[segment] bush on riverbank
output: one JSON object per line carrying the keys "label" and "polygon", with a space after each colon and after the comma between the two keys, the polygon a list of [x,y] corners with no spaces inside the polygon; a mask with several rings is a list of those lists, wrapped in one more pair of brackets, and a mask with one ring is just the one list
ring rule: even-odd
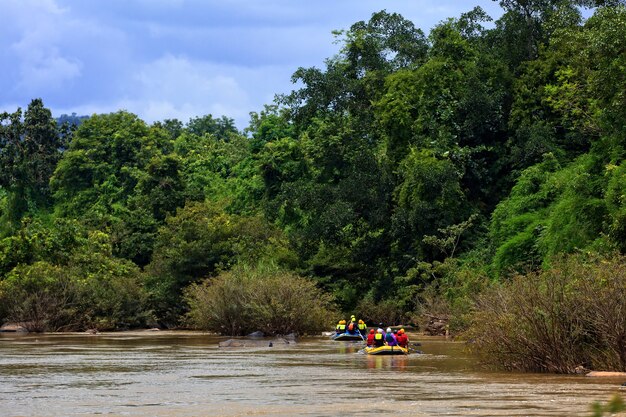
{"label": "bush on riverbank", "polygon": [[243,335],[259,330],[266,334],[287,334],[291,333],[306,334],[316,333],[331,327],[334,309],[330,296],[321,291],[312,281],[273,266],[264,265],[253,267],[245,265],[238,265],[228,272],[224,272],[215,278],[193,285],[187,289],[185,297],[190,307],[187,317],[189,324],[196,328],[228,335]]}
{"label": "bush on riverbank", "polygon": [[626,371],[626,257],[616,256],[611,259],[592,259],[579,255],[555,261],[548,270],[516,276],[510,281],[486,291],[480,299],[469,334],[475,348],[487,363],[508,369],[564,373],[574,373],[579,366],[599,370]]}
{"label": "bush on riverbank", "polygon": [[49,330],[58,330],[68,323],[74,321],[74,300],[76,292],[72,282],[63,272],[62,268],[43,262],[37,262],[31,265],[20,266],[13,269],[6,279],[0,282],[0,300],[7,318],[12,321],[22,323],[27,330],[39,332]]}
{"label": "bush on riverbank", "polygon": [[100,330],[112,330],[144,326],[151,317],[145,310],[145,292],[143,288],[139,268],[131,262],[113,257],[107,234],[95,232],[81,238],[81,243],[60,265],[45,261],[37,261],[31,264],[20,264],[11,269],[4,280],[0,280],[0,323],[5,320],[22,323],[30,331],[72,331],[93,328]]}

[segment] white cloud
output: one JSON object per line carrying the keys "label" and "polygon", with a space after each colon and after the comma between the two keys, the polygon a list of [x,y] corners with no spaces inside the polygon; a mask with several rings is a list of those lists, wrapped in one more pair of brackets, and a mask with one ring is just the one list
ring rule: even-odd
{"label": "white cloud", "polygon": [[140,67],[134,76],[132,81],[126,84],[128,94],[112,102],[104,102],[96,100],[76,106],[55,109],[55,114],[70,113],[85,114],[106,113],[123,109],[139,115],[142,119],[148,122],[174,118],[186,122],[193,117],[211,114],[218,117],[223,115],[235,119],[238,128],[244,128],[249,121],[249,111],[259,111],[264,105],[271,102],[275,93],[280,92],[284,80],[289,78],[292,68],[269,66],[253,68],[216,64],[204,61],[192,60],[183,56],[175,56],[167,54]]}
{"label": "white cloud", "polygon": [[16,87],[26,93],[36,94],[43,88],[50,90],[57,90],[61,89],[65,81],[73,79],[81,74],[82,63],[78,60],[74,58],[65,58],[60,56],[53,50],[45,54],[40,59],[23,61],[20,66],[21,78]]}
{"label": "white cloud", "polygon": [[226,115],[235,119],[240,127],[246,126],[250,111],[260,109],[269,95],[273,96],[278,86],[274,79],[280,72],[287,78],[290,69],[267,66],[254,68],[215,64],[210,62],[193,60],[183,56],[174,56],[168,54],[142,67],[135,77],[137,82],[132,99],[127,100],[128,110],[140,113],[147,121],[161,120],[175,117],[185,121],[192,117],[199,116],[210,113],[216,116]]}
{"label": "white cloud", "polygon": [[76,0],[3,0],[0,15],[0,66],[4,69],[0,84],[0,110],[14,111],[13,102],[25,107],[33,97],[41,97],[55,114],[75,112],[81,114],[103,113],[126,109],[149,121],[175,117],[183,121],[209,113],[234,118],[241,129],[248,123],[248,112],[261,110],[263,105],[271,102],[275,93],[286,93],[291,89],[290,76],[300,66],[323,66],[323,60],[336,52],[339,46],[332,44],[331,29],[346,29],[357,20],[368,20],[372,13],[384,8],[389,12],[399,12],[426,32],[439,21],[468,10],[477,2],[487,10],[498,6],[491,0],[477,0],[473,3],[457,0],[354,0],[307,2],[288,0],[269,0],[257,3],[244,0],[108,0],[104,2]]}
{"label": "white cloud", "polygon": [[248,108],[251,104],[249,95],[240,85],[228,69],[203,62],[194,62],[185,57],[166,55],[157,60],[144,65],[136,76],[137,86],[135,105],[141,107],[143,116],[150,121],[174,117],[180,117],[186,120],[191,116],[209,113],[216,113],[227,114],[231,117],[242,117],[241,110]]}
{"label": "white cloud", "polygon": [[45,0],[40,2],[27,1],[23,2],[9,1],[5,11],[11,18],[19,33],[19,40],[9,46],[17,58],[20,79],[14,84],[16,89],[26,94],[36,93],[43,89],[49,89],[56,90],[62,87],[63,83],[81,75],[82,64],[79,58],[72,56],[65,56],[58,46],[60,42],[64,25],[62,23],[66,17],[67,10],[60,7],[52,0]]}

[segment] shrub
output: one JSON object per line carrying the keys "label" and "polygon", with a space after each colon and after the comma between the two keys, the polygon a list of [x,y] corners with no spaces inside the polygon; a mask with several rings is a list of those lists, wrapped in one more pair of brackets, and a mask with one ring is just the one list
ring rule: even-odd
{"label": "shrub", "polygon": [[588,256],[578,255],[554,261],[549,270],[516,276],[510,281],[486,291],[481,298],[468,335],[474,341],[472,345],[488,363],[510,369],[564,373],[573,373],[580,365],[597,369],[626,371],[626,258],[619,256],[608,259],[593,259]]}
{"label": "shrub", "polygon": [[602,417],[606,415],[611,416],[615,416],[616,414],[626,410],[626,406],[622,397],[618,394],[614,394],[614,396],[605,404],[596,401],[592,404],[591,408],[593,417]]}
{"label": "shrub", "polygon": [[328,329],[332,323],[333,307],[330,296],[324,293],[311,281],[271,265],[263,265],[252,267],[245,265],[237,265],[230,271],[221,273],[217,277],[189,287],[185,292],[185,298],[191,308],[186,318],[193,327],[230,335],[242,335],[259,330],[267,334],[286,334],[290,333],[309,334]]}
{"label": "shrub", "polygon": [[10,321],[19,322],[29,331],[61,330],[75,320],[75,289],[71,280],[59,267],[43,262],[37,262],[31,265],[18,266],[9,273],[6,279],[0,282],[0,303],[3,307],[5,318]]}
{"label": "shrub", "polygon": [[404,324],[408,318],[407,314],[405,314],[401,301],[394,299],[386,299],[378,301],[375,301],[372,296],[369,294],[361,300],[357,306],[356,311],[357,315],[367,323],[383,323],[386,325],[393,325]]}
{"label": "shrub", "polygon": [[76,330],[95,327],[101,330],[108,330],[141,326],[149,319],[149,314],[145,312],[145,291],[141,285],[139,269],[130,261],[114,258],[111,253],[111,247],[106,234],[99,232],[92,232],[84,240],[69,256],[68,264],[57,265],[44,261],[15,266],[0,283],[0,318],[23,323],[29,331],[47,331]]}
{"label": "shrub", "polygon": [[240,216],[227,213],[220,204],[191,202],[183,208],[179,209],[175,215],[168,218],[165,225],[159,230],[151,263],[146,268],[146,287],[150,294],[150,306],[163,324],[175,326],[179,319],[187,310],[182,298],[183,289],[191,284],[199,282],[207,277],[215,275],[219,270],[228,268],[242,259],[258,259],[271,256],[279,261],[290,256],[280,232],[259,216]]}

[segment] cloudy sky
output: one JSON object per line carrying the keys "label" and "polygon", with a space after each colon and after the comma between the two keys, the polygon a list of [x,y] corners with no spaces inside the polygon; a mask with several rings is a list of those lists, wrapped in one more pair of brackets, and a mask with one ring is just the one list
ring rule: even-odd
{"label": "cloudy sky", "polygon": [[55,116],[65,113],[89,114],[110,112],[125,108],[149,122],[174,117],[186,122],[191,117],[212,114],[217,117],[224,115],[235,119],[239,128],[247,126],[249,111],[261,111],[263,104],[271,103],[275,94],[291,91],[290,75],[299,67],[323,66],[324,59],[333,56],[340,47],[333,43],[332,29],[347,29],[353,22],[370,19],[371,14],[382,9],[400,13],[426,32],[439,22],[449,17],[456,17],[478,5],[495,19],[502,14],[497,2],[489,0],[164,0],[0,0],[0,111],[14,111],[19,107],[25,108],[32,98],[41,97]]}

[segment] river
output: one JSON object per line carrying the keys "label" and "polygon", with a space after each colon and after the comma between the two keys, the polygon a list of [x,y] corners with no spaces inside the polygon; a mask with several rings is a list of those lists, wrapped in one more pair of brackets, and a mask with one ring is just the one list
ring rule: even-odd
{"label": "river", "polygon": [[295,344],[248,348],[218,348],[218,342],[226,339],[202,333],[184,332],[134,332],[130,333],[21,335],[0,334],[0,416],[89,416],[93,415],[146,416],[361,416],[371,413],[381,416],[589,416],[592,401],[605,402],[621,389],[622,380],[608,380],[583,377],[489,372],[482,369],[460,343],[434,338],[421,338],[423,354],[379,357],[359,354],[360,345],[348,342],[334,342],[322,337],[304,339]]}

